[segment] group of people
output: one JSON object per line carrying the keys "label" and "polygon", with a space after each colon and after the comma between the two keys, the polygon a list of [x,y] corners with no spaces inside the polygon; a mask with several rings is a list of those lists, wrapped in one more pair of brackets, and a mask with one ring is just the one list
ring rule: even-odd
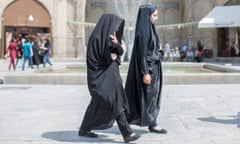
{"label": "group of people", "polygon": [[189,48],[187,44],[186,43],[181,46],[180,48],[176,47],[177,48],[173,50],[168,42],[166,42],[164,49],[164,61],[169,61],[170,58],[173,57],[172,61],[176,60],[173,58],[177,58],[177,61],[192,61],[201,62],[203,58],[204,47],[203,40],[198,40],[197,43],[197,48]]}
{"label": "group of people", "polygon": [[105,14],[101,17],[91,35],[88,42],[87,49],[87,76],[88,88],[91,96],[91,100],[84,115],[82,123],[78,132],[79,136],[92,137],[98,137],[98,135],[92,131],[106,129],[112,127],[115,119],[125,142],[136,141],[140,136],[133,131],[129,124],[133,124],[141,126],[147,126],[150,132],[164,134],[168,131],[160,127],[157,122],[157,118],[160,110],[162,83],[162,70],[161,61],[162,55],[160,51],[159,40],[154,24],[158,18],[158,11],[156,5],[150,4],[143,4],[139,9],[136,23],[134,44],[128,72],[125,88],[123,87],[119,69],[121,62],[120,56],[123,54],[123,49],[121,46],[121,39],[123,38],[124,24],[124,19],[121,18],[113,14]]}
{"label": "group of people", "polygon": [[26,62],[28,61],[28,63],[29,67],[33,68],[33,65],[36,65],[38,68],[40,64],[43,64],[43,67],[45,67],[47,62],[49,65],[53,65],[52,64],[49,59],[50,53],[50,46],[51,48],[50,42],[48,38],[42,39],[36,35],[27,35],[29,36],[15,35],[17,36],[13,36],[6,51],[6,57],[10,56],[10,61],[8,69],[10,71],[13,66],[13,70],[15,71],[18,63],[21,58],[22,60],[22,64],[21,68],[23,72],[24,71]]}

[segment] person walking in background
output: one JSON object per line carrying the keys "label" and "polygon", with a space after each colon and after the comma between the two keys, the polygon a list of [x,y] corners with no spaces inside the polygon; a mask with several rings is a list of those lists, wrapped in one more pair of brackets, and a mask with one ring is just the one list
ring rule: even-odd
{"label": "person walking in background", "polygon": [[39,67],[39,65],[41,62],[39,54],[39,46],[37,38],[37,35],[33,35],[32,40],[32,44],[33,54],[32,59],[33,61],[33,65],[36,65],[38,69]]}
{"label": "person walking in background", "polygon": [[230,47],[231,55],[232,57],[239,56],[239,48],[237,43],[233,41]]}
{"label": "person walking in background", "polygon": [[202,60],[202,56],[204,48],[204,45],[202,40],[199,40],[197,43],[197,49],[195,53],[195,59],[197,62],[201,62]]}
{"label": "person walking in background", "polygon": [[45,40],[44,38],[44,43],[42,47],[39,48],[43,50],[44,50],[43,65],[44,69],[46,65],[47,62],[51,67],[52,65],[52,64],[50,60],[49,61],[50,51],[50,46],[51,48],[50,42],[48,38],[46,38]]}
{"label": "person walking in background", "polygon": [[159,39],[154,25],[158,18],[158,11],[156,6],[152,4],[147,4],[145,5],[141,5],[139,9],[138,14],[135,32],[135,37],[133,50],[129,68],[126,82],[125,89],[127,96],[130,108],[130,112],[127,116],[130,124],[135,124],[141,126],[148,126],[150,132],[160,133],[164,134],[168,132],[166,130],[158,126],[157,122],[157,118],[160,110],[161,94],[162,88],[162,72],[161,59],[162,55],[159,51]]}
{"label": "person walking in background", "polygon": [[113,126],[115,120],[116,120],[121,133],[123,137],[125,142],[133,141],[139,138],[139,136],[133,132],[128,124],[125,113],[129,112],[128,111],[128,104],[125,92],[122,85],[122,81],[119,70],[120,61],[120,57],[123,53],[123,49],[121,46],[121,39],[123,34],[124,24],[124,20],[115,15],[111,14],[104,14],[98,22],[89,39],[87,49],[87,73],[88,87],[91,97],[91,101],[85,113],[79,132],[79,136],[93,137],[97,137],[98,135],[91,131],[93,130],[100,129],[105,129],[109,128]]}
{"label": "person walking in background", "polygon": [[169,59],[171,54],[171,47],[169,43],[167,41],[165,45],[165,51],[164,49],[165,55],[165,59],[164,59],[166,62],[170,60]]}
{"label": "person walking in background", "polygon": [[235,42],[233,41],[230,47],[231,53],[232,58],[233,57],[236,56],[235,46]]}
{"label": "person walking in background", "polygon": [[11,69],[12,66],[14,71],[16,70],[15,60],[17,55],[17,45],[14,39],[13,38],[10,42],[9,46],[8,47],[7,53],[9,53],[10,58],[10,62],[8,68],[9,72]]}
{"label": "person walking in background", "polygon": [[180,49],[180,61],[185,61],[185,60],[187,56],[188,47],[187,44],[183,44]]}
{"label": "person walking in background", "polygon": [[16,68],[20,59],[21,61],[23,53],[22,50],[23,49],[22,46],[23,45],[21,40],[21,36],[18,36],[16,43],[17,43],[17,51],[16,64]]}
{"label": "person walking in background", "polygon": [[28,65],[29,64],[31,68],[33,68],[31,59],[32,55],[32,46],[30,42],[29,43],[29,39],[26,39],[22,47],[23,49],[23,61],[22,66],[22,70],[23,72],[25,68],[25,64],[27,60],[28,61]]}

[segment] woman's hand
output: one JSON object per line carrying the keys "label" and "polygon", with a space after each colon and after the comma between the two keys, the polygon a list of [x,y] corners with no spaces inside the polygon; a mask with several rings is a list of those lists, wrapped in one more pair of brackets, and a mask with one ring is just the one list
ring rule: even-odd
{"label": "woman's hand", "polygon": [[143,83],[147,85],[150,85],[151,83],[151,78],[150,74],[144,74],[143,79]]}
{"label": "woman's hand", "polygon": [[114,34],[109,36],[114,44],[118,44],[118,41],[116,37],[116,33],[114,31]]}
{"label": "woman's hand", "polygon": [[112,61],[115,61],[117,58],[117,54],[115,53],[111,53],[111,57]]}

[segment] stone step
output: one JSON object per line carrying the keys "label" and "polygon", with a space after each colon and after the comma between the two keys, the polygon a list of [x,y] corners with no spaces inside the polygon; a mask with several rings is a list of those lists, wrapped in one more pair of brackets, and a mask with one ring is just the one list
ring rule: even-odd
{"label": "stone step", "polygon": [[[65,84],[87,84],[87,78],[86,74],[72,74],[66,73],[64,74],[16,74],[6,75],[4,78],[4,83],[7,84],[60,84],[58,85]],[[210,73],[208,74],[164,74],[163,76],[163,80],[164,84],[238,84],[240,81],[240,74],[238,73]],[[122,75],[123,83],[125,83],[126,78],[126,74],[120,74]]]}
{"label": "stone step", "polygon": [[[240,72],[239,68],[235,68],[231,66],[227,66],[212,64],[208,64],[200,63],[202,64],[194,63],[173,63],[169,64],[163,63],[163,69],[166,70],[163,74],[163,80],[164,84],[235,84],[240,82]],[[64,84],[87,84],[86,64],[82,63],[73,63],[75,64],[70,64],[63,66],[62,65],[52,68],[37,69],[35,72],[25,73],[26,72],[10,73],[3,76],[4,82],[6,84]],[[216,71],[218,72],[210,73],[178,73],[173,70],[173,73],[168,70],[170,68],[181,68],[185,69],[192,68],[207,68],[207,69]],[[120,70],[123,81],[125,83],[127,73],[128,65],[124,63],[120,66]],[[75,72],[63,72],[61,71],[67,68],[74,69],[79,69]]]}

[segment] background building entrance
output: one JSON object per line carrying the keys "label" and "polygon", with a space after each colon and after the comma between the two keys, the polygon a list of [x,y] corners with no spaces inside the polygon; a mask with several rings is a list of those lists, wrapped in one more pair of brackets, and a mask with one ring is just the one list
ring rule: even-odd
{"label": "background building entrance", "polygon": [[2,45],[0,51],[0,55],[1,59],[4,55],[8,44],[9,37],[14,36],[14,34],[20,34],[24,35],[33,34],[44,34],[42,35],[48,34],[50,38],[50,40],[52,39],[51,32],[51,19],[49,13],[45,7],[39,2],[35,0],[17,0],[7,6],[3,13],[2,18],[3,18],[2,23]]}

